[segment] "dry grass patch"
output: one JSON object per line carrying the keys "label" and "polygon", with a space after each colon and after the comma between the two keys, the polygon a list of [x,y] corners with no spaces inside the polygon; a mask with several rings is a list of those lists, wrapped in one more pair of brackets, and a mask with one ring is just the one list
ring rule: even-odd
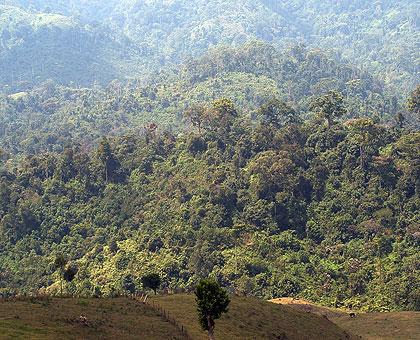
{"label": "dry grass patch", "polygon": [[40,339],[44,340],[55,339],[113,339],[117,338],[124,339],[183,339],[183,337],[175,327],[161,318],[155,311],[135,301],[123,298],[115,299],[64,299],[12,301],[0,301],[0,339]]}
{"label": "dry grass patch", "polygon": [[370,340],[420,340],[420,312],[390,312],[388,313],[364,313],[358,314],[353,318],[343,316],[331,319],[336,324],[352,333],[360,335],[363,339]]}
{"label": "dry grass patch", "polygon": [[350,317],[350,311],[346,310],[330,308],[318,305],[304,299],[284,298],[269,300],[276,304],[280,304],[294,308],[297,310],[304,311],[327,317],[341,328],[366,340],[420,340],[420,312],[402,312],[380,313],[361,313],[355,312],[355,317]]}
{"label": "dry grass patch", "polygon": [[[326,340],[355,339],[335,324],[323,317],[309,313],[299,311],[287,306],[277,305],[264,301],[252,298],[232,297],[228,313],[222,316],[221,320],[216,320],[216,326],[215,333],[216,339],[265,339],[312,340],[321,339]],[[194,295],[173,295],[171,296],[153,297],[151,301],[169,311],[170,315],[186,327],[190,335],[195,339],[206,339],[206,333],[201,330],[198,322]]]}

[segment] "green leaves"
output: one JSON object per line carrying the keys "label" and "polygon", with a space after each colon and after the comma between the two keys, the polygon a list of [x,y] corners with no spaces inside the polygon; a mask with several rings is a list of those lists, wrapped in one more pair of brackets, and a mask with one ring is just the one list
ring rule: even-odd
{"label": "green leaves", "polygon": [[161,283],[161,279],[158,273],[152,273],[142,277],[141,280],[143,287],[147,289],[152,289],[155,293],[156,294],[157,289],[160,287]]}
{"label": "green leaves", "polygon": [[219,284],[215,281],[211,280],[202,280],[196,288],[195,292],[197,305],[197,309],[199,317],[199,321],[203,329],[208,331],[213,332],[214,326],[214,321],[220,318],[222,314],[228,312],[228,306],[230,302],[229,298],[226,291],[221,288]]}
{"label": "green leaves", "polygon": [[315,99],[315,101],[311,105],[311,109],[315,111],[321,119],[325,119],[327,122],[327,126],[329,127],[333,124],[335,119],[343,116],[347,112],[344,106],[343,100],[343,96],[339,92],[335,91],[329,91],[328,94],[322,96]]}
{"label": "green leaves", "polygon": [[[291,122],[283,121],[283,109],[288,112],[290,108],[277,101],[260,109],[267,122],[262,124],[232,100],[222,98],[190,111],[195,131],[170,132],[154,125],[148,140],[138,131],[103,139],[96,148],[75,144],[62,149],[63,140],[44,144],[44,138],[26,140],[27,146],[40,151],[42,146],[53,150],[26,157],[12,156],[0,172],[0,266],[5,286],[29,292],[35,287],[53,288],[54,269],[48,267],[51,254],[61,253],[78,268],[77,274],[68,276],[67,288],[77,294],[112,296],[139,286],[141,277],[148,273],[158,273],[157,277],[143,277],[144,287],[191,291],[203,277],[215,277],[230,291],[267,299],[283,295],[301,296],[332,305],[349,306],[353,304],[368,309],[400,309],[416,307],[412,286],[419,271],[415,267],[420,202],[418,196],[418,132],[382,125],[367,117],[355,119],[342,123],[338,119],[328,128],[311,119]],[[32,93],[14,108],[4,107],[19,130],[31,112],[49,97],[41,93],[52,93],[58,103],[68,103],[61,115],[54,116],[54,109],[43,114],[53,121],[69,114],[79,133],[68,138],[78,140],[81,134],[91,133],[85,140],[93,140],[117,121],[114,114],[121,111],[118,92],[124,90],[114,83],[109,89],[74,91],[63,87],[45,86],[39,94]],[[334,104],[338,97],[332,94],[320,100],[318,109],[336,115]],[[158,98],[164,89],[149,89],[145,96]],[[142,101],[141,89],[134,91],[134,101]],[[211,329],[213,322],[202,316],[201,322]],[[221,293],[210,284],[217,298],[226,301]],[[5,137],[10,146],[19,144],[17,139]],[[97,122],[104,124],[104,130],[90,128]],[[213,310],[213,304],[204,303],[201,307]],[[43,126],[44,121],[38,117],[32,121]],[[56,264],[61,271],[69,266]],[[401,289],[393,290],[393,285],[401,285]],[[377,299],[378,290],[385,295]],[[222,311],[223,303],[215,304]]]}

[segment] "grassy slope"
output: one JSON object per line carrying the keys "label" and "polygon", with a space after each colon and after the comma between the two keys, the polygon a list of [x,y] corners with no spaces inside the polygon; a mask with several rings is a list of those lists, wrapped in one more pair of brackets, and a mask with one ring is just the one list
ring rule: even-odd
{"label": "grassy slope", "polygon": [[[182,339],[183,337],[175,327],[162,319],[159,315],[149,308],[132,300],[118,298],[116,299],[52,299],[49,303],[45,301],[31,301],[5,302],[0,300],[0,339],[40,339],[44,340],[53,339],[111,339],[115,338],[126,339]],[[82,315],[87,318],[87,325],[81,323],[78,319]]]}
{"label": "grassy slope", "polygon": [[367,340],[404,340],[409,339],[411,340],[420,339],[420,312],[402,312],[380,313],[356,313],[356,317],[352,318],[348,315],[349,311],[345,311],[340,309],[328,308],[314,304],[308,301],[301,299],[281,298],[270,301],[276,304],[280,304],[289,306],[297,310],[304,311],[326,316],[332,321],[342,328],[353,334],[356,334]]}
{"label": "grassy slope", "polygon": [[389,313],[368,313],[358,314],[355,318],[351,318],[343,316],[330,319],[344,329],[355,334],[361,335],[363,339],[370,340],[413,340],[420,339],[420,312],[393,312]]}
{"label": "grassy slope", "polygon": [[[10,302],[0,301],[0,339],[18,338],[23,339],[112,339],[117,337],[123,339],[181,339],[182,337],[177,329],[148,307],[132,300],[119,298],[117,299],[52,299],[49,303],[43,300]],[[229,313],[216,322],[216,339],[297,339],[301,340],[308,339],[314,340],[319,339],[327,340],[350,339],[343,330],[323,317],[301,312],[285,306],[278,306],[259,300],[251,298],[232,298]],[[207,339],[206,335],[198,326],[194,295],[178,295],[177,296],[155,297],[150,300],[163,307],[170,312],[170,317],[175,319],[186,328],[193,339]],[[81,315],[86,316],[88,321],[88,327],[77,320]]]}
{"label": "grassy slope", "polygon": [[[308,313],[301,312],[286,306],[270,304],[270,303],[252,298],[243,298],[233,297],[229,309],[229,313],[225,314],[221,319],[216,321],[216,329],[215,333],[216,339],[286,339],[290,340],[297,339],[301,340],[308,339],[314,340],[318,339],[329,340],[350,339],[346,332],[325,318]],[[173,317],[186,327],[190,335],[195,339],[206,339],[206,335],[199,327],[197,320],[196,306],[194,296],[190,295],[174,295],[172,296],[157,297],[151,299],[154,303],[169,311],[170,316]]]}
{"label": "grassy slope", "polygon": [[[61,299],[26,301],[0,301],[0,339],[116,339],[179,339],[183,338],[177,329],[148,307],[131,300],[118,298],[116,299]],[[294,300],[293,305],[273,304],[252,298],[241,298],[233,297],[231,303],[229,312],[216,322],[216,339],[297,339],[302,340],[357,339],[346,334],[357,334],[368,340],[420,339],[420,313],[411,312],[358,314],[355,318],[350,318],[345,312],[314,306],[314,310],[308,310],[309,303]],[[193,339],[206,339],[206,335],[198,326],[194,295],[175,295],[174,296],[154,297],[149,299],[170,313],[170,318],[174,318],[185,327]],[[79,321],[80,314],[87,317],[87,326]],[[306,311],[327,315],[331,322],[326,318]]]}

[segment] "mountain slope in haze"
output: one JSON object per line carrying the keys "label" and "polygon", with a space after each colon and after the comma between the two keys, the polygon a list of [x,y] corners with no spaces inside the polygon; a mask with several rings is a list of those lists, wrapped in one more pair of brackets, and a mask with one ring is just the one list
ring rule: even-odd
{"label": "mountain slope in haze", "polygon": [[[75,18],[64,16],[60,14],[28,12],[16,7],[0,5],[0,84],[12,86],[20,84],[21,90],[32,83],[38,83],[51,78],[61,83],[69,84],[73,82],[78,85],[91,84],[95,81],[106,83],[116,78],[126,77],[129,69],[135,73],[137,65],[132,61],[138,61],[140,52],[129,43],[117,42],[112,36],[102,29],[83,24]],[[114,63],[117,59],[120,63]]]}
{"label": "mountain slope in haze", "polygon": [[[120,43],[132,44],[143,53],[133,56],[137,63],[155,69],[168,64],[180,62],[190,56],[199,56],[211,47],[223,44],[236,46],[255,39],[272,43],[281,46],[299,41],[314,47],[334,50],[334,52],[347,58],[356,65],[371,71],[388,85],[392,85],[405,93],[413,89],[418,81],[419,68],[418,51],[419,32],[417,26],[418,3],[406,0],[373,2],[368,0],[339,2],[326,0],[320,1],[289,0],[285,1],[263,0],[256,1],[246,0],[223,1],[219,0],[177,0],[165,1],[111,0],[104,3],[93,0],[88,1],[74,0],[67,2],[57,2],[42,0],[32,2],[21,0],[14,3],[24,9],[61,13],[97,27],[101,33],[111,32]],[[104,61],[113,68],[117,67],[123,62],[113,55],[109,55]],[[126,68],[125,72],[115,74],[117,78],[122,79],[134,77],[132,70]],[[109,51],[120,51],[109,41],[102,41]],[[109,79],[98,75],[89,74],[91,82]],[[66,83],[67,79],[55,78],[57,82]],[[30,58],[30,55],[23,53],[23,58]],[[71,51],[62,50],[64,55]],[[78,81],[77,71],[74,80]],[[135,76],[142,76],[139,72]]]}

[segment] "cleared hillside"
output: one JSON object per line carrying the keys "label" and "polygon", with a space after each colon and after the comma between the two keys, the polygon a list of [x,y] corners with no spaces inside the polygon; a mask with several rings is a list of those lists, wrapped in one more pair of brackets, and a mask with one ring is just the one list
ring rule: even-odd
{"label": "cleared hillside", "polygon": [[365,313],[359,314],[354,318],[343,316],[330,319],[342,328],[354,334],[360,335],[363,339],[370,340],[416,340],[420,339],[420,312],[393,312],[389,313]]}
{"label": "cleared hillside", "polygon": [[[253,298],[237,297],[233,297],[229,307],[229,312],[216,322],[216,328],[215,333],[216,339],[275,339],[302,340],[309,339],[313,340],[320,339],[327,340],[352,339],[353,337],[325,318],[309,313],[299,311],[287,306],[277,305]],[[156,305],[160,306],[169,312],[171,316],[187,327],[189,334],[195,339],[206,339],[206,334],[201,330],[197,321],[195,298],[193,295],[173,295],[153,298],[151,299]]]}
{"label": "cleared hillside", "polygon": [[[0,301],[0,339],[116,339],[184,339],[176,327],[166,321],[151,308],[139,302],[123,298],[109,299],[61,299],[55,298],[50,300],[33,300],[8,302]],[[224,315],[216,324],[216,339],[286,339],[290,340],[319,339],[327,340],[352,339],[347,333],[331,322],[324,318],[311,314],[298,311],[288,307],[272,304],[262,300],[234,297],[231,302],[228,314]],[[197,319],[196,306],[193,295],[173,295],[175,296],[155,297],[151,299],[154,303],[166,309],[177,322],[187,328],[189,336],[194,339],[207,339],[206,334],[199,327]],[[86,317],[86,321],[81,321],[81,316]]]}
{"label": "cleared hillside", "polygon": [[184,339],[185,337],[178,331],[176,327],[162,319],[158,313],[146,306],[135,301],[123,298],[109,299],[59,299],[55,298],[50,300],[34,300],[6,302],[0,300],[0,339],[40,339],[44,340],[57,339],[149,339]]}
{"label": "cleared hillside", "polygon": [[350,316],[350,311],[322,306],[303,299],[284,298],[270,300],[270,302],[290,307],[303,312],[311,313],[326,317],[330,320],[335,323],[341,328],[366,340],[399,340],[412,339],[410,340],[420,339],[420,312],[406,312],[372,313],[354,313],[353,317]]}

